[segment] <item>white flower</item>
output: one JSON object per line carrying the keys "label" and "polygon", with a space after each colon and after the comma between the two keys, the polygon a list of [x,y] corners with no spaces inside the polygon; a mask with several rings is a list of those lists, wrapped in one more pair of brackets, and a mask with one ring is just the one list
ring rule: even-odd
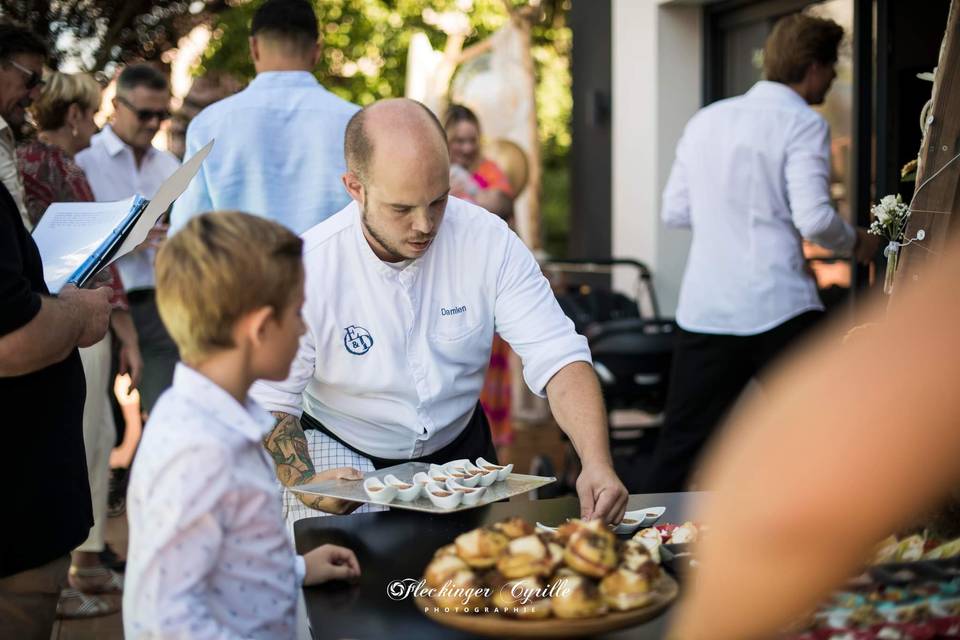
{"label": "white flower", "polygon": [[893,214],[890,210],[881,206],[876,208],[876,218],[881,224],[885,226],[889,224],[893,219]]}
{"label": "white flower", "polygon": [[888,211],[896,210],[899,203],[899,196],[891,195],[887,195],[880,200],[879,207]]}

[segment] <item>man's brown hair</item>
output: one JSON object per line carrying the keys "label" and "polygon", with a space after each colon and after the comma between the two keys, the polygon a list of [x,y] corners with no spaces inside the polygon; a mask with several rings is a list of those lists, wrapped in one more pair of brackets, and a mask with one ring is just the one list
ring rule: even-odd
{"label": "man's brown hair", "polygon": [[844,35],[844,29],[834,21],[798,13],[783,18],[776,23],[765,44],[764,53],[764,73],[767,80],[788,84],[794,84],[803,81],[809,66],[815,62],[825,65],[833,64],[837,61],[839,45]]}
{"label": "man's brown hair", "polygon": [[292,301],[302,274],[302,240],[294,233],[276,222],[241,212],[215,212],[201,215],[190,220],[185,227],[164,243],[156,258],[156,294],[159,313],[171,336],[179,348],[182,361],[193,365],[216,351],[235,347],[232,335],[236,323],[245,314],[266,306],[273,307],[278,318]]}

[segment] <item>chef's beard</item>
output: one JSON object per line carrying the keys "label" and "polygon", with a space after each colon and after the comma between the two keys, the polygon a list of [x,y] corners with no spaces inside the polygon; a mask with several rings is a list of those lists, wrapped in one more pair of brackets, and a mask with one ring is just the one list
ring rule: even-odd
{"label": "chef's beard", "polygon": [[380,245],[383,249],[389,253],[393,261],[400,262],[398,261],[413,259],[413,256],[407,256],[403,254],[401,250],[388,240],[377,230],[370,224],[369,217],[366,205],[361,205],[361,219],[365,229]]}

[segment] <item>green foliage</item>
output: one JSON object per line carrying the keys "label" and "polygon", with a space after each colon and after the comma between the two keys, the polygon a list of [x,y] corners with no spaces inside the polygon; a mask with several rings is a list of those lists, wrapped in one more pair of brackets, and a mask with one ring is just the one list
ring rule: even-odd
{"label": "green foliage", "polygon": [[195,26],[227,8],[226,0],[4,0],[0,5],[0,18],[13,20],[26,25],[48,42],[53,67],[65,60],[79,61],[81,67],[88,71],[101,72],[117,63],[141,60],[159,61],[164,52],[176,46],[177,40]]}
{"label": "green foliage", "polygon": [[[408,47],[412,36],[417,31],[425,31],[435,49],[443,46],[446,35],[424,21],[423,12],[428,7],[438,12],[456,9],[457,0],[314,0],[323,42],[323,54],[314,72],[323,85],[345,99],[364,105],[379,99],[403,95]],[[233,72],[245,80],[253,77],[254,71],[249,58],[247,42],[249,22],[259,2],[248,2],[223,13],[215,23],[214,37],[201,63],[201,69],[219,69]],[[473,30],[467,43],[487,37],[506,20],[506,14],[499,0],[475,0],[471,16]]]}
{"label": "green foliage", "polygon": [[567,243],[569,231],[570,195],[570,177],[567,163],[564,157],[563,161],[545,165],[542,180],[541,217],[543,240],[543,248],[552,259],[559,259],[567,256]]}

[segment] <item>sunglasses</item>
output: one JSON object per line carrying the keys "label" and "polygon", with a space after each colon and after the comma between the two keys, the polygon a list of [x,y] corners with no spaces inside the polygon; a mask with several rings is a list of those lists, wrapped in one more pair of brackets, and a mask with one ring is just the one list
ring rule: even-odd
{"label": "sunglasses", "polygon": [[167,110],[159,110],[139,109],[137,108],[125,98],[118,96],[117,100],[136,114],[137,118],[142,122],[148,122],[155,118],[162,122],[168,120],[172,114]]}
{"label": "sunglasses", "polygon": [[27,79],[25,83],[26,89],[31,90],[38,86],[45,86],[45,81],[42,77],[42,73],[30,69],[22,65],[11,59],[7,59],[8,63],[26,75]]}

